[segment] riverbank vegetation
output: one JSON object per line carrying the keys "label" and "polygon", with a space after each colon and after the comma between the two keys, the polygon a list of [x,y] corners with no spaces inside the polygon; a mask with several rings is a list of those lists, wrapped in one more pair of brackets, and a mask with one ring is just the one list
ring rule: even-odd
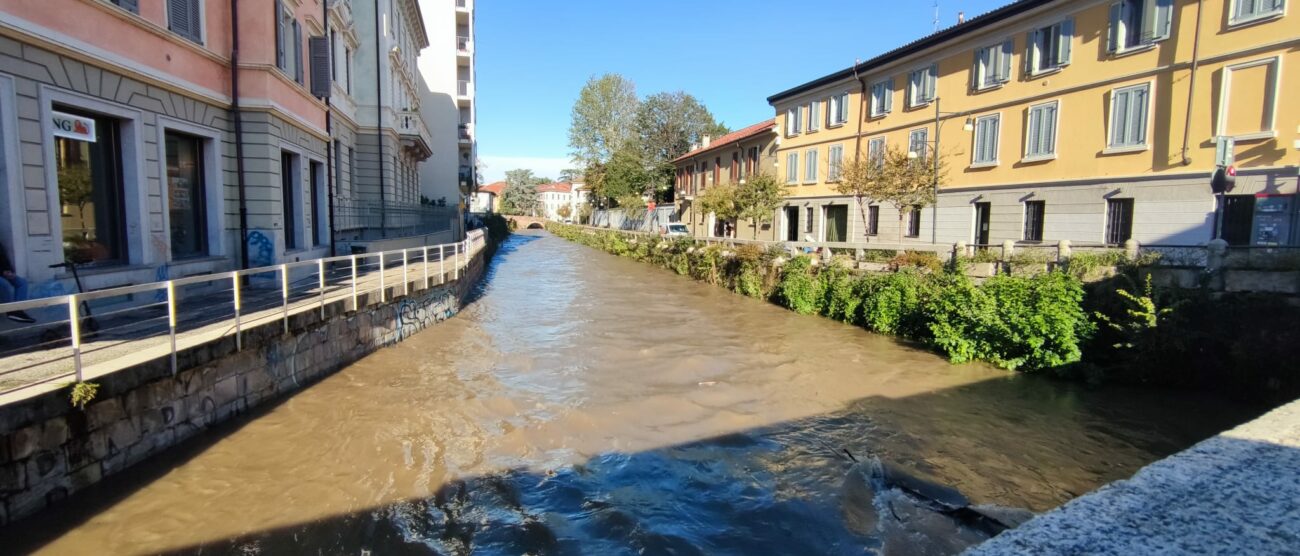
{"label": "riverbank vegetation", "polygon": [[983,361],[1008,370],[1044,373],[1092,382],[1116,382],[1206,389],[1251,401],[1279,402],[1300,396],[1300,366],[1285,363],[1287,346],[1300,345],[1294,307],[1263,296],[1209,294],[1205,292],[1157,288],[1143,276],[1139,265],[1122,265],[1119,275],[1087,285],[1069,269],[1025,275],[999,275],[977,281],[963,273],[964,259],[944,264],[931,254],[900,254],[889,260],[892,272],[861,274],[837,259],[822,265],[809,256],[792,257],[782,249],[744,245],[732,247],[699,244],[690,238],[671,239],[553,224],[547,226],[555,235],[620,256],[648,262],[752,298],[767,300],[802,314],[818,315],[930,346],[956,363]]}

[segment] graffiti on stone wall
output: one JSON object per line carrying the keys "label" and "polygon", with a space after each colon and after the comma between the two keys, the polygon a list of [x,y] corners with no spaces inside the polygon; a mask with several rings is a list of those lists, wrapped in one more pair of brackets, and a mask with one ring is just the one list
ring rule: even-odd
{"label": "graffiti on stone wall", "polygon": [[396,312],[398,340],[403,339],[425,328],[454,316],[455,311],[451,292],[444,291],[418,299],[403,299],[399,304]]}

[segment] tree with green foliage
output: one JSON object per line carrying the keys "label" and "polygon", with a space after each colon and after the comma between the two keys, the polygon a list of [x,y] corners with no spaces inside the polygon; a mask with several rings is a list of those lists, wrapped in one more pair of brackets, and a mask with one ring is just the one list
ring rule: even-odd
{"label": "tree with green foliage", "polygon": [[506,172],[506,185],[502,193],[500,203],[502,213],[512,215],[534,215],[540,203],[537,189],[538,185],[549,183],[547,179],[535,177],[530,169],[515,169]]}
{"label": "tree with green foliage", "polygon": [[867,179],[862,182],[862,195],[867,198],[893,206],[898,212],[898,243],[902,243],[905,216],[911,208],[923,208],[935,202],[936,179],[941,186],[946,170],[940,162],[937,174],[933,161],[924,158],[916,159],[909,157],[908,153],[896,147],[889,146],[879,162],[881,167],[875,171],[874,179]]}
{"label": "tree with green foliage", "polygon": [[717,139],[730,131],[716,120],[703,104],[691,95],[681,91],[657,93],[649,96],[641,103],[635,117],[635,123],[638,139],[650,186],[659,198],[672,187],[675,168],[671,161],[688,152],[692,144],[701,144],[705,135]]}
{"label": "tree with green foliage", "polygon": [[639,103],[633,82],[618,74],[613,73],[591,78],[581,90],[572,110],[569,132],[569,144],[573,161],[584,168],[597,163],[602,164],[610,162],[616,152],[628,145],[636,135],[633,126]]}
{"label": "tree with green foliage", "polygon": [[[869,204],[874,200],[871,196],[876,193],[874,189],[876,182],[880,180],[886,167],[882,160],[876,160],[855,157],[855,159],[842,163],[840,171],[840,180],[834,184],[834,189],[839,193],[853,198],[859,210],[862,222],[866,223],[868,219],[867,213]],[[864,225],[862,229],[865,238],[870,232],[869,228]]]}
{"label": "tree with green foliage", "polygon": [[635,145],[628,145],[614,153],[604,173],[602,187],[602,193],[606,199],[618,200],[633,196],[639,198],[647,192],[649,180],[640,151]]}
{"label": "tree with green foliage", "polygon": [[711,213],[718,221],[729,222],[735,220],[739,214],[739,207],[737,202],[738,190],[734,184],[725,183],[708,187],[696,197],[695,203],[701,214],[706,215]]}
{"label": "tree with green foliage", "polygon": [[776,210],[782,205],[787,192],[785,187],[773,176],[763,172],[759,172],[742,181],[735,193],[736,198],[735,203],[738,217],[752,221],[753,239],[757,239],[757,229],[759,225],[769,223],[774,220]]}

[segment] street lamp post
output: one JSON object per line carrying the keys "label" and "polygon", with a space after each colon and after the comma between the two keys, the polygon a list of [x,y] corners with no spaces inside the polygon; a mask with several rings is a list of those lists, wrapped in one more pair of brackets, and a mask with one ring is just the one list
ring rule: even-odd
{"label": "street lamp post", "polygon": [[[940,145],[942,118],[946,116],[950,117],[963,115],[966,113],[954,112],[941,112],[940,107],[940,100],[937,96],[933,101],[935,108],[935,137],[933,143],[934,147],[932,155],[933,170],[932,189],[933,194],[931,226],[932,230],[931,244],[937,244],[937,210],[939,189]],[[968,116],[963,128],[967,132],[973,131],[973,123]],[[908,156],[915,157],[919,154],[911,151]],[[927,145],[932,142],[926,141]]]}

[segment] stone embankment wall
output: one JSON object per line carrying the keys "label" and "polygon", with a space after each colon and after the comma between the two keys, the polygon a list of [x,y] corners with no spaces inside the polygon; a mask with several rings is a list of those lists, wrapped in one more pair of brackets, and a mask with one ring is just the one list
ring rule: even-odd
{"label": "stone embankment wall", "polygon": [[349,311],[345,300],[327,304],[323,311],[308,311],[291,316],[287,335],[279,319],[245,331],[242,351],[237,350],[233,335],[179,353],[178,372],[173,376],[168,358],[148,362],[97,379],[99,393],[83,410],[72,407],[66,388],[0,407],[0,527],[32,514],[218,424],[270,400],[284,397],[342,368],[364,356],[456,314],[485,271],[491,246],[476,253],[458,280],[424,289],[415,278],[410,296],[402,296],[402,284],[390,285],[381,304],[378,290],[361,296],[358,311]]}

